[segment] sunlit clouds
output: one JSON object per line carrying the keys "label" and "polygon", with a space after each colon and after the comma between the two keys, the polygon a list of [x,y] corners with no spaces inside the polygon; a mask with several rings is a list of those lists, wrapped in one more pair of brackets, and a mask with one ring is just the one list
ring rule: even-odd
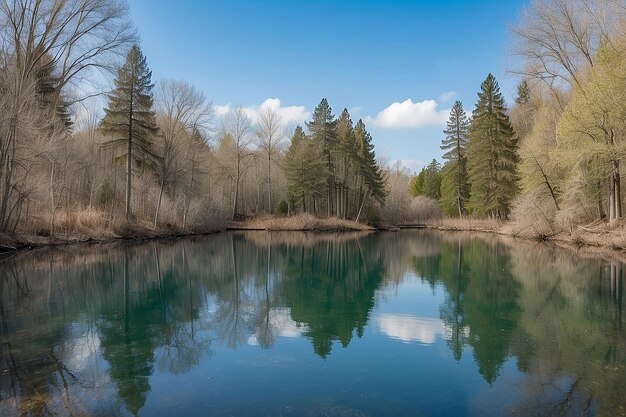
{"label": "sunlit clouds", "polygon": [[409,315],[399,315],[385,314],[377,317],[377,324],[380,331],[391,338],[397,340],[407,343],[412,342],[417,342],[425,344],[434,344],[438,336],[442,337],[446,333],[444,324],[441,320],[433,318],[422,318]]}
{"label": "sunlit clouds", "polygon": [[[269,98],[258,105],[244,106],[240,107],[249,119],[254,122],[258,121],[259,114],[263,109],[268,108],[274,111],[280,116],[282,123],[287,125],[294,124],[304,124],[311,116],[311,112],[306,110],[304,106],[290,105],[292,106],[283,106],[279,98]],[[234,110],[237,106],[234,106],[229,103],[225,105],[215,105],[215,111],[218,116],[224,116],[228,113]]]}
{"label": "sunlit clouds", "polygon": [[402,102],[395,102],[390,105],[381,111],[374,117],[369,116],[365,118],[365,122],[381,128],[416,128],[441,125],[445,124],[449,114],[450,109],[443,109],[439,110],[437,101],[430,99],[417,102],[413,102],[412,99],[407,99]]}

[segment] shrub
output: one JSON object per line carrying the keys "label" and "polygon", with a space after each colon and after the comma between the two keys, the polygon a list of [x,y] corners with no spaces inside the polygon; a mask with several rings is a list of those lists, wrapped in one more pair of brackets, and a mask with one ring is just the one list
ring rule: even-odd
{"label": "shrub", "polygon": [[417,223],[422,223],[439,219],[443,217],[439,204],[436,200],[422,196],[417,196],[410,203],[407,215],[407,220]]}
{"label": "shrub", "polygon": [[554,202],[550,196],[543,193],[529,193],[521,195],[517,198],[513,205],[512,211],[513,227],[513,234],[528,238],[543,238],[555,234],[559,229],[555,224],[555,219],[557,212]]}
{"label": "shrub", "polygon": [[277,207],[277,211],[279,215],[285,216],[288,214],[289,210],[289,205],[287,201],[283,200],[281,201],[280,201]]}

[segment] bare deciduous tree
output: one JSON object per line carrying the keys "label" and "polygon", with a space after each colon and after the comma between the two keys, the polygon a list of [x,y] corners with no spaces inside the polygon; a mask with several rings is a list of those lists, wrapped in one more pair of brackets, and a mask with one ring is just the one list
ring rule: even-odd
{"label": "bare deciduous tree", "polygon": [[284,131],[280,116],[270,107],[265,107],[260,111],[258,123],[257,134],[259,141],[259,147],[265,155],[267,162],[268,211],[273,214],[271,168],[274,157],[278,151],[281,143],[285,137]]}
{"label": "bare deciduous tree", "polygon": [[222,127],[224,134],[228,136],[231,142],[230,145],[232,147],[231,156],[234,167],[234,191],[232,217],[233,219],[237,218],[239,206],[239,195],[241,182],[243,175],[250,167],[253,155],[250,148],[251,140],[251,135],[253,132],[253,126],[250,119],[242,108],[238,107],[234,111],[227,114],[224,118]]}
{"label": "bare deciduous tree", "polygon": [[[25,135],[30,119],[24,115],[36,107],[38,83],[44,73],[52,80],[53,94],[49,101],[49,108],[55,109],[59,107],[62,92],[68,85],[80,83],[80,77],[91,68],[112,68],[116,62],[115,56],[136,36],[127,16],[127,4],[121,0],[2,0],[0,4],[0,48],[2,52],[0,66],[0,82],[4,95],[3,111],[5,115],[0,123],[0,230],[7,231],[11,214],[22,199],[17,184],[29,171],[29,164],[20,163],[20,151],[24,150],[23,142],[31,135]],[[39,132],[50,137],[50,131],[45,129]],[[78,95],[74,101],[86,98]]]}
{"label": "bare deciduous tree", "polygon": [[601,39],[609,39],[611,34],[618,30],[626,12],[626,4],[620,0],[532,0],[531,4],[523,11],[519,25],[512,28],[515,39],[513,53],[523,59],[524,67],[516,71],[526,77],[542,80],[555,89],[582,84],[580,70],[587,66],[594,66],[594,53]]}
{"label": "bare deciduous tree", "polygon": [[179,163],[181,152],[187,151],[183,157],[187,159],[194,154],[188,150],[196,144],[191,136],[197,131],[205,131],[209,129],[214,116],[214,111],[211,103],[206,98],[204,94],[200,92],[192,85],[184,81],[170,80],[162,80],[159,84],[157,90],[157,105],[162,133],[161,156],[157,162],[157,174],[159,178],[159,193],[153,226],[157,227],[164,187],[173,182],[184,167],[185,163]]}

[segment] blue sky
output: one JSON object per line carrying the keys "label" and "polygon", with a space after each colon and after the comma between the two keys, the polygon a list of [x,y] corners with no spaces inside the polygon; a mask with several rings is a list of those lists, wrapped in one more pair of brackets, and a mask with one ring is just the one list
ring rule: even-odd
{"label": "blue sky", "polygon": [[507,53],[510,38],[508,27],[516,21],[526,0],[479,0],[295,1],[274,1],[130,0],[131,14],[141,36],[141,44],[155,81],[164,78],[182,79],[193,83],[211,99],[220,114],[239,106],[246,107],[252,115],[261,105],[272,106],[292,125],[306,118],[323,96],[328,99],[336,115],[345,107],[351,109],[354,121],[363,118],[374,139],[377,153],[387,160],[401,160],[413,170],[434,158],[440,159],[443,123],[454,100],[461,100],[469,114],[474,106],[479,85],[490,71],[495,75],[508,102],[513,100],[517,79],[507,73],[514,63]]}

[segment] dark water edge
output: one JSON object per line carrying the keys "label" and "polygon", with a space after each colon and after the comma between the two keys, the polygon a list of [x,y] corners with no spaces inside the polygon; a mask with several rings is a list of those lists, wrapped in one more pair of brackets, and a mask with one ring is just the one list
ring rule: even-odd
{"label": "dark water edge", "polygon": [[140,243],[125,242],[34,251],[19,254],[0,265],[0,415],[540,415],[625,415],[626,389],[624,372],[626,339],[623,328],[623,265],[616,261],[584,259],[572,252],[547,245],[488,237],[422,230],[362,235],[358,233],[325,234],[273,232],[230,232],[207,237]]}

